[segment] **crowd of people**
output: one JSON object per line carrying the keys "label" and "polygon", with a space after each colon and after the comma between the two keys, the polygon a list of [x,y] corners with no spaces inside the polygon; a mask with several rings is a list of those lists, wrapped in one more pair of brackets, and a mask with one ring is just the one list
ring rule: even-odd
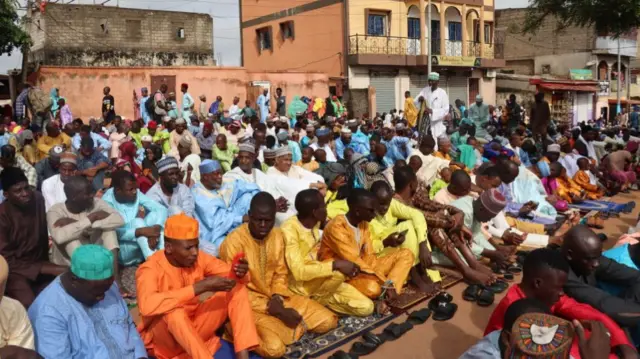
{"label": "crowd of people", "polygon": [[[612,203],[606,197],[639,189],[636,174],[640,136],[627,126],[598,128],[585,123],[572,127],[551,121],[549,107],[540,94],[527,116],[512,95],[499,117],[480,97],[467,109],[458,102],[452,107],[436,73],[429,74],[429,85],[413,98],[407,91],[404,110],[351,119],[340,99],[296,97],[288,104],[281,88],[275,91],[273,107],[268,90],[240,110],[238,97],[228,109],[219,96],[209,107],[203,94],[198,108],[185,83],[180,106],[164,84],[151,96],[146,88],[134,94],[135,119],[128,120],[120,116],[109,88],[105,88],[100,117],[76,120],[58,88],[46,96],[38,87],[22,86],[12,115],[0,122],[0,320],[0,358],[23,358],[278,358],[306,333],[326,333],[337,327],[339,317],[382,315],[400,301],[408,288],[441,301],[431,310],[444,321],[456,312],[444,293],[442,267],[456,272],[469,284],[463,299],[491,306],[496,294],[509,290],[487,325],[486,337],[464,354],[463,358],[497,358],[526,353],[601,359],[612,354],[635,359],[640,309],[639,232],[632,231],[603,256],[603,239],[589,228],[601,228],[606,218],[634,210],[634,203]],[[123,272],[134,269],[134,285],[126,286]],[[140,318],[136,325],[127,305],[137,305]],[[514,273],[524,272],[521,284],[509,286]],[[582,214],[596,207],[598,215],[587,218]],[[598,325],[575,321],[596,320]]]}

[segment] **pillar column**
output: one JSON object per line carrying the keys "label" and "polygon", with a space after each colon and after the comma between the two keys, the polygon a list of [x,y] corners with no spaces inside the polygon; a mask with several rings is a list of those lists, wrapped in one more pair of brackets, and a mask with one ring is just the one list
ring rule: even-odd
{"label": "pillar column", "polygon": [[480,11],[479,28],[480,51],[480,57],[483,58],[485,57],[485,50],[484,37],[485,39],[484,29],[485,13],[484,6],[482,6]]}
{"label": "pillar column", "polygon": [[441,31],[440,38],[440,54],[444,56],[445,54],[446,56],[446,43],[448,36],[446,20],[445,14],[446,10],[446,7],[444,1],[440,1],[440,33]]}
{"label": "pillar column", "polygon": [[425,25],[426,21],[425,16],[425,0],[419,0],[419,10],[420,32],[420,55],[427,55],[427,40],[428,42],[427,35],[427,29]]}
{"label": "pillar column", "polygon": [[462,38],[462,56],[467,56],[468,52],[469,41],[469,37],[467,31],[467,16],[466,18],[467,10],[467,5],[463,3],[462,8],[461,14]]}

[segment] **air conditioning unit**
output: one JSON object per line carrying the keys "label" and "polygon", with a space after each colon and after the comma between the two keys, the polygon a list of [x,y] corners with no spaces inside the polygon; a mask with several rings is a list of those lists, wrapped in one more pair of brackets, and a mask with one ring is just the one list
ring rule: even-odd
{"label": "air conditioning unit", "polygon": [[495,70],[486,70],[485,77],[488,78],[496,78],[497,75],[497,71]]}

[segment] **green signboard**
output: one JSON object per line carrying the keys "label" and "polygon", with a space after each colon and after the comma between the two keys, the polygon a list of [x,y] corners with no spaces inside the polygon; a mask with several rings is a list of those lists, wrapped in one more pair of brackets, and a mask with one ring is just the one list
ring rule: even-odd
{"label": "green signboard", "polygon": [[570,79],[573,80],[593,80],[593,74],[592,70],[586,69],[570,69]]}

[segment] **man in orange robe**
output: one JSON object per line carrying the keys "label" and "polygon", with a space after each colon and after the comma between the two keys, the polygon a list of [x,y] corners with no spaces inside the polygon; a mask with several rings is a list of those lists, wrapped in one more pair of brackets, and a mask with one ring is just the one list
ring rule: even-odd
{"label": "man in orange robe", "polygon": [[[246,260],[242,260],[233,266],[198,250],[199,226],[197,220],[180,213],[167,219],[164,231],[165,249],[157,252],[151,256],[141,265],[136,274],[138,305],[142,321],[138,328],[149,354],[159,359],[210,359],[221,347],[221,340],[215,333],[229,318],[234,338],[235,353],[238,359],[249,359],[249,351],[257,346],[259,341],[249,300],[249,291],[244,283],[249,279],[246,275],[249,267]],[[215,293],[202,303],[198,296],[207,292]],[[237,281],[227,277],[235,274]]]}
{"label": "man in orange robe", "polygon": [[588,199],[593,200],[598,200],[605,196],[605,190],[597,185],[597,179],[595,175],[590,171],[590,167],[591,163],[588,159],[583,157],[578,160],[577,163],[580,170],[576,172],[573,178],[574,182],[582,188],[585,192]]}
{"label": "man in orange robe", "polygon": [[240,253],[244,253],[249,263],[250,280],[248,284],[250,301],[254,312],[255,322],[260,339],[260,343],[256,351],[259,355],[269,358],[279,358],[285,354],[286,346],[296,342],[307,331],[315,333],[325,333],[337,326],[338,318],[333,312],[307,297],[293,294],[288,287],[288,270],[285,260],[285,242],[283,233],[279,228],[275,228],[276,202],[272,195],[266,192],[261,192],[254,196],[251,202],[249,212],[249,223],[241,225],[227,237],[220,247],[220,257],[227,262]]}
{"label": "man in orange robe", "polygon": [[[346,215],[339,215],[329,222],[324,231],[318,254],[320,261],[342,259],[355,263],[360,269],[360,274],[347,282],[371,299],[376,299],[381,296],[384,285],[386,299],[393,299],[397,294],[401,294],[403,286],[414,263],[414,254],[407,248],[395,248],[379,258],[375,253],[369,230],[369,223],[376,215],[377,199],[374,194],[363,189],[353,189],[347,200],[349,210]],[[405,237],[400,232],[396,239],[400,240]]]}

